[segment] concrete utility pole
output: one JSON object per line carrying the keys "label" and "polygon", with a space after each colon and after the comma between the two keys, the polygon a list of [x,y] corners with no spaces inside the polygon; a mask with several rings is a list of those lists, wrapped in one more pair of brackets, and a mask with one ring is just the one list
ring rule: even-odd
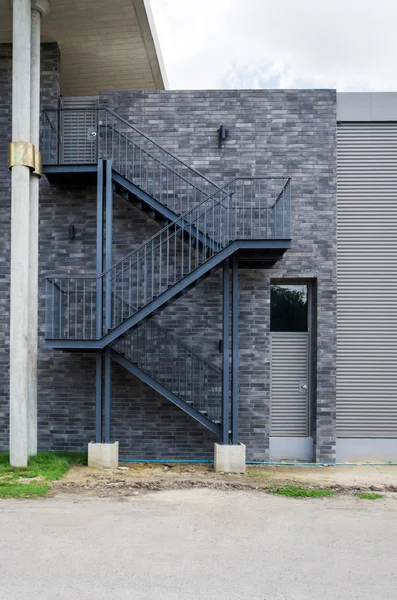
{"label": "concrete utility pole", "polygon": [[[32,13],[45,14],[42,0],[13,0],[13,62],[12,85],[12,141],[10,146],[11,192],[11,273],[10,306],[10,461],[13,466],[27,466],[29,453],[36,452],[36,392],[30,395],[29,388],[37,383],[37,263],[38,181],[33,187],[35,195],[33,211],[30,207],[31,181],[31,173],[40,173],[40,161],[38,152],[40,108],[40,18],[33,17],[34,56],[32,60]],[[34,66],[33,81],[31,70],[32,61]],[[34,92],[34,99],[32,107],[32,87]],[[32,423],[28,424],[30,416]]]}
{"label": "concrete utility pole", "polygon": [[40,56],[41,18],[49,14],[51,6],[49,0],[32,0],[31,27],[31,95],[30,118],[30,139],[35,148],[35,170],[31,173],[30,182],[30,212],[29,235],[29,324],[28,347],[28,452],[29,456],[37,454],[37,359],[38,337],[37,333],[38,327],[38,264],[39,236],[38,220],[39,206],[39,181],[41,174],[41,154],[38,150],[40,139]]}
{"label": "concrete utility pole", "polygon": [[29,142],[30,138],[31,36],[31,0],[13,0],[13,42],[12,105],[12,142],[10,147],[11,189],[11,279],[10,302],[10,461],[13,466],[26,466],[28,458],[27,415],[28,368],[29,294],[29,215],[30,173],[35,165],[35,153],[33,145]]}

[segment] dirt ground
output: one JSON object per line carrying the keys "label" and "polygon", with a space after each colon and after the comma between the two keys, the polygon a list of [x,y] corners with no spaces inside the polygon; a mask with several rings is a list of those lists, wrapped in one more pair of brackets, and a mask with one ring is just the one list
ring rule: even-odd
{"label": "dirt ground", "polygon": [[211,465],[173,464],[144,464],[124,463],[116,469],[97,469],[81,466],[73,466],[64,478],[53,483],[50,495],[76,494],[85,496],[110,497],[137,496],[146,492],[164,490],[202,488],[220,490],[243,490],[262,491],[289,483],[308,488],[329,488],[341,493],[367,490],[384,492],[397,493],[397,466],[306,467],[292,466],[249,466],[245,475],[215,473]]}

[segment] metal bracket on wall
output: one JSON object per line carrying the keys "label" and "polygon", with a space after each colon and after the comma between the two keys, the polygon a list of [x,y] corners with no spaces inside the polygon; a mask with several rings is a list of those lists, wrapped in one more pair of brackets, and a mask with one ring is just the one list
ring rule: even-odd
{"label": "metal bracket on wall", "polygon": [[9,169],[11,169],[15,166],[25,166],[31,169],[33,173],[41,177],[42,173],[42,160],[41,153],[37,151],[34,145],[29,142],[18,141],[9,143]]}
{"label": "metal bracket on wall", "polygon": [[33,172],[33,174],[41,178],[42,174],[42,153],[39,151],[35,150],[35,166]]}

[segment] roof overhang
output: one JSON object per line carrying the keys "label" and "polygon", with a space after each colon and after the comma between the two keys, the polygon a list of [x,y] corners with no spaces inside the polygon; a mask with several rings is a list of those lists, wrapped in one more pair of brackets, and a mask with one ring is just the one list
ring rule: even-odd
{"label": "roof overhang", "polygon": [[[100,90],[149,89],[163,89],[167,87],[167,80],[154,26],[149,0],[51,0],[52,9],[50,14],[42,20],[42,42],[58,42],[61,52],[61,93],[65,96],[97,96]],[[0,43],[12,42],[12,10],[10,0],[0,0],[0,13],[2,17],[0,25]]]}

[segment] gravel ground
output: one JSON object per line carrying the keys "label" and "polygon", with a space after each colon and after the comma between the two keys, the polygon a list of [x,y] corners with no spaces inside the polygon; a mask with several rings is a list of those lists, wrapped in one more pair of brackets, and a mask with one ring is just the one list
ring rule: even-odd
{"label": "gravel ground", "polygon": [[52,495],[73,494],[104,497],[137,495],[151,491],[179,489],[204,488],[222,490],[249,490],[264,491],[270,487],[279,486],[288,483],[310,488],[330,488],[338,492],[350,492],[366,490],[396,493],[397,489],[397,466],[323,467],[293,467],[283,466],[249,467],[245,475],[215,473],[211,465],[169,464],[164,465],[142,464],[123,464],[117,469],[93,469],[86,467],[72,467],[66,476],[53,484]]}

